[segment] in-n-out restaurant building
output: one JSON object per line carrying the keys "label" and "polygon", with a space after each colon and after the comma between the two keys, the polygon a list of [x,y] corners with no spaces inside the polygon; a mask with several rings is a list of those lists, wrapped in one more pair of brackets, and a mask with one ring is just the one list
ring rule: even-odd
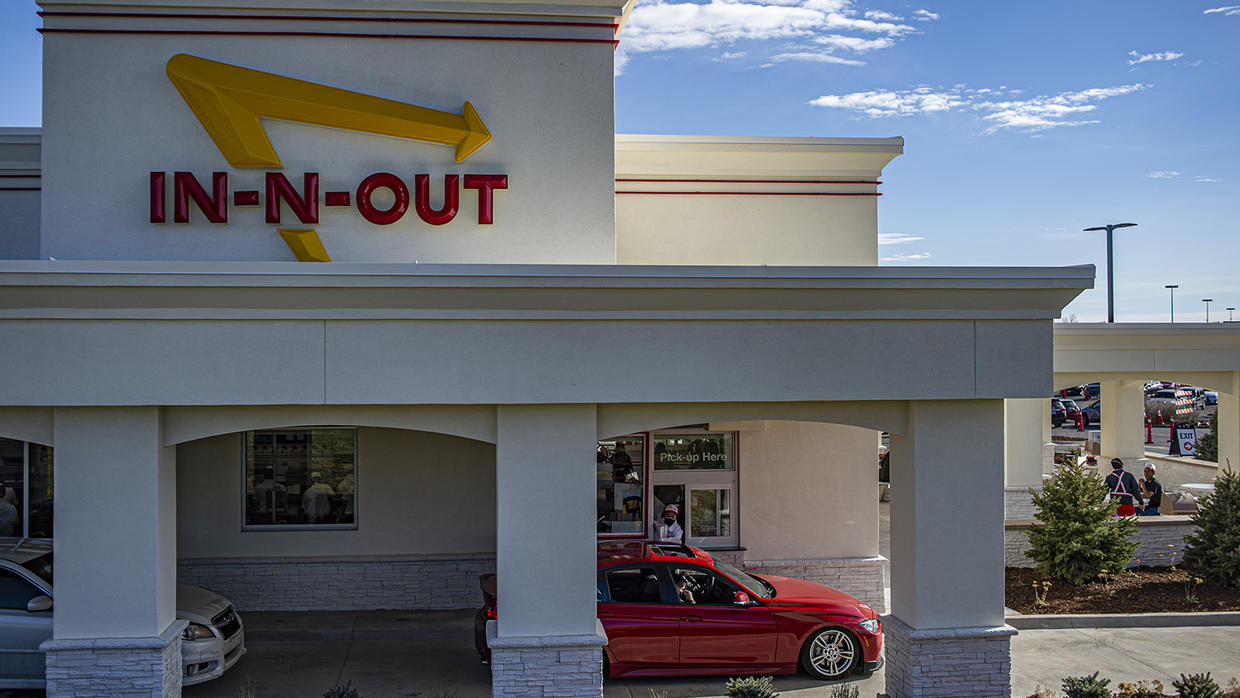
{"label": "in-n-out restaurant building", "polygon": [[[498,570],[500,616],[491,629],[494,695],[600,695],[602,629],[595,617],[595,543],[604,536],[646,536],[665,503],[678,503],[688,540],[755,570],[825,581],[885,610],[887,685],[890,696],[1009,695],[1008,628],[1003,622],[1004,398],[1043,398],[1051,387],[1051,319],[1092,280],[1092,268],[878,268],[876,192],[883,167],[902,151],[902,140],[616,136],[613,125],[613,47],[627,8],[614,0],[276,2],[221,8],[180,1],[113,3],[44,1],[44,123],[41,131],[5,130],[0,143],[0,299],[0,477],[22,497],[13,537],[54,537],[57,560],[55,635],[45,646],[50,695],[180,694],[179,641],[173,586],[188,580],[225,594],[242,610],[464,608],[478,604],[477,574]],[[878,542],[876,445],[879,431],[891,432],[893,488],[890,608],[885,608]],[[963,491],[978,495],[968,509],[951,505]]]}

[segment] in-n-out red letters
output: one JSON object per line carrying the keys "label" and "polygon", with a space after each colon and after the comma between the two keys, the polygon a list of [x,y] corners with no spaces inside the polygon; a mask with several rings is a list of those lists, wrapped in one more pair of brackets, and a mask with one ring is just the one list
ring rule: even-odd
{"label": "in-n-out red letters", "polygon": [[[279,225],[287,214],[304,224],[318,224],[321,207],[353,206],[367,222],[378,225],[392,225],[403,219],[411,209],[420,220],[431,225],[446,225],[460,213],[462,201],[471,198],[461,189],[476,191],[476,219],[478,224],[493,224],[495,215],[495,191],[509,188],[506,174],[449,174],[434,178],[427,174],[414,174],[412,187],[394,173],[378,172],[367,176],[353,190],[324,190],[317,172],[304,173],[297,185],[281,172],[266,172],[263,189],[245,189],[234,191],[231,207],[259,206],[261,196],[265,222]],[[172,177],[173,223],[191,223],[191,207],[210,223],[227,223],[230,215],[229,195],[230,179],[227,172],[213,172],[201,182],[192,172],[176,171]],[[150,171],[150,223],[167,223],[168,179],[167,172]],[[376,205],[376,192],[386,188],[391,203]],[[441,203],[436,207],[432,202],[437,199]]]}

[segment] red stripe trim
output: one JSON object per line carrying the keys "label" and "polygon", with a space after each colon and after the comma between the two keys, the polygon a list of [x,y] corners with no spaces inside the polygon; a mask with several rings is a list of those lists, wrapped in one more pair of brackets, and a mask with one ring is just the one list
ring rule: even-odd
{"label": "red stripe trim", "polygon": [[792,180],[782,179],[778,180],[758,179],[665,179],[643,178],[616,178],[616,182],[653,182],[676,183],[755,183],[778,184],[791,184],[795,183],[806,184],[883,184],[877,180]]}
{"label": "red stripe trim", "polygon": [[744,196],[882,196],[882,193],[874,192],[774,192],[752,191],[623,191],[617,190],[614,194],[671,195],[721,195]]}
{"label": "red stripe trim", "polygon": [[260,15],[236,14],[168,13],[119,12],[51,11],[41,11],[36,13],[40,17],[58,16],[71,17],[146,18],[164,19],[169,18],[210,19],[321,21],[413,23],[442,24],[468,24],[491,25],[578,27],[619,29],[619,25],[614,23],[532,20],[454,19],[440,18],[376,17],[304,15]]}
{"label": "red stripe trim", "polygon": [[332,37],[386,39],[412,39],[528,42],[571,43],[602,43],[618,46],[619,41],[612,39],[590,39],[547,37],[462,36],[458,35],[371,34],[363,33],[329,32],[283,32],[218,30],[214,31],[186,30],[112,30],[96,29],[38,28],[39,33],[158,35],[246,36],[297,37]]}

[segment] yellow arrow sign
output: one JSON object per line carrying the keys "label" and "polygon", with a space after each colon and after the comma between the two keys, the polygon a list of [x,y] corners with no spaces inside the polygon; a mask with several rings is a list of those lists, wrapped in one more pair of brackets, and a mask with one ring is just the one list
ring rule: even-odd
{"label": "yellow arrow sign", "polygon": [[462,162],[491,139],[491,134],[471,104],[466,100],[461,114],[441,111],[184,54],[177,54],[168,60],[166,72],[173,84],[228,162],[234,167],[282,167],[281,162],[260,121],[263,117],[455,146],[455,162]]}

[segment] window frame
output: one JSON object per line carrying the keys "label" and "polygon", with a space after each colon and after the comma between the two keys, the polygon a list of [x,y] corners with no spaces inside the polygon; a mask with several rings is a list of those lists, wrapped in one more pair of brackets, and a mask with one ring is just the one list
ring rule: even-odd
{"label": "window frame", "polygon": [[[647,560],[614,565],[600,569],[597,574],[602,577],[603,587],[606,591],[606,599],[597,603],[617,604],[641,607],[647,607],[655,605],[674,605],[679,602],[675,597],[670,571],[665,564]],[[610,585],[607,576],[612,572],[632,569],[653,569],[659,584],[660,602],[647,602],[617,601],[612,598]]]}
{"label": "window frame", "polygon": [[[241,529],[242,533],[289,531],[349,531],[360,530],[360,504],[358,493],[360,487],[359,464],[359,441],[360,431],[357,426],[345,425],[312,425],[314,426],[274,427],[242,431],[240,440],[241,484],[240,492],[241,508]],[[252,524],[248,523],[248,478],[247,443],[249,434],[263,432],[292,432],[296,431],[311,432],[317,430],[348,430],[353,432],[353,473],[354,481],[353,504],[353,522],[346,524]]]}
{"label": "window frame", "polygon": [[[685,505],[681,515],[681,522],[686,534],[684,543],[707,549],[734,549],[739,547],[740,535],[739,499],[740,495],[740,432],[732,430],[714,430],[702,427],[686,427],[633,432],[599,439],[600,442],[641,436],[644,442],[643,463],[643,505],[644,513],[641,531],[628,533],[595,533],[598,540],[635,539],[647,539],[654,534],[651,528],[655,515],[661,513],[648,510],[654,500],[654,486],[659,485],[681,485],[685,491]],[[721,434],[730,434],[732,441],[732,469],[709,469],[657,470],[654,466],[653,457],[655,440],[657,436]],[[691,492],[696,489],[721,489],[730,491],[731,536],[691,537]]]}

